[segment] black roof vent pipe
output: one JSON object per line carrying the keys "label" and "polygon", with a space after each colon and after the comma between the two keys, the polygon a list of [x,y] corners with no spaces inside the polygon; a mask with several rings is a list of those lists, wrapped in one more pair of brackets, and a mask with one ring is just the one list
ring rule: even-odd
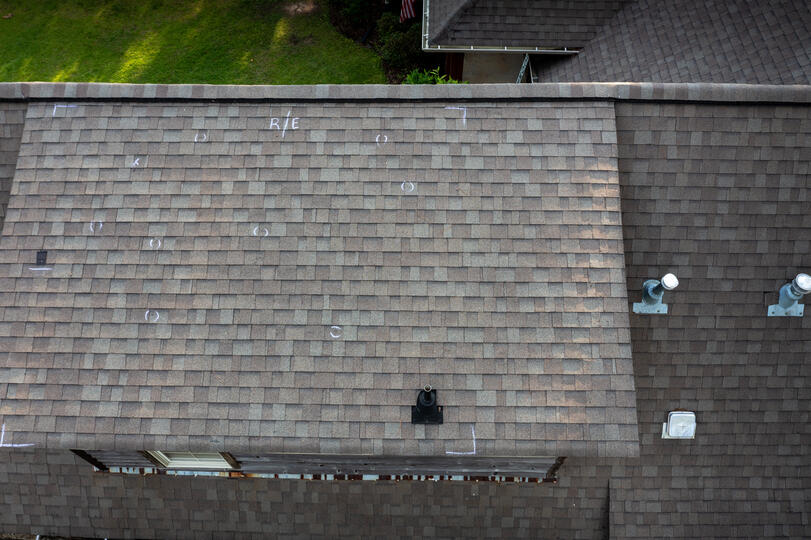
{"label": "black roof vent pipe", "polygon": [[427,385],[418,393],[416,405],[412,407],[412,424],[443,424],[443,408],[437,404],[437,391],[430,386],[432,385]]}

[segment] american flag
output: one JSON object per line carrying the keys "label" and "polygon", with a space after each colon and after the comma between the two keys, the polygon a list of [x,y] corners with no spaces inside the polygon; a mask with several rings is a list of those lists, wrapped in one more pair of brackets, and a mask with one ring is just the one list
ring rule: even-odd
{"label": "american flag", "polygon": [[415,0],[402,0],[401,7],[400,15],[400,19],[399,19],[401,23],[408,19],[415,17],[414,4]]}

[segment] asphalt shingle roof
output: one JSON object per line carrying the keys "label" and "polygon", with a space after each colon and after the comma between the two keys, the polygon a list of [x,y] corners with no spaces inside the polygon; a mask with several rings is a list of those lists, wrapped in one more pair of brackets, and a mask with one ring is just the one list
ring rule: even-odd
{"label": "asphalt shingle roof", "polygon": [[557,485],[480,482],[386,481],[314,481],[254,478],[230,479],[183,476],[150,476],[92,473],[88,464],[67,451],[39,451],[15,452],[0,460],[0,480],[4,487],[0,518],[4,532],[61,534],[79,537],[140,538],[207,540],[282,538],[377,538],[408,539],[419,537],[444,538],[478,538],[482,537],[537,538],[540,531],[553,531],[556,538],[603,539],[608,533],[607,467],[567,462],[567,474]]}
{"label": "asphalt shingle roof", "polygon": [[[766,306],[775,301],[778,288],[799,271],[810,270],[811,88],[737,85],[565,84],[422,88],[354,87],[276,88],[55,85],[0,85],[0,91],[19,98],[143,96],[270,99],[274,112],[297,93],[296,103],[317,102],[347,111],[362,101],[388,107],[394,102],[429,100],[423,116],[452,123],[442,100],[469,98],[469,122],[478,103],[500,103],[509,122],[529,121],[510,112],[534,101],[541,114],[564,111],[595,115],[592,99],[611,111],[616,128],[614,139],[604,129],[598,133],[613,145],[622,216],[625,305],[638,300],[642,281],[672,270],[682,280],[678,289],[667,293],[668,316],[629,316],[640,451],[640,458],[568,458],[559,472],[559,484],[320,482],[95,474],[58,444],[74,429],[71,418],[51,418],[78,389],[90,388],[87,400],[92,412],[101,378],[120,377],[132,365],[125,352],[123,367],[111,368],[93,351],[66,353],[39,349],[58,335],[57,322],[33,320],[2,328],[23,333],[3,342],[3,350],[27,337],[39,353],[5,354],[0,388],[6,426],[26,415],[38,421],[50,449],[2,448],[0,520],[4,530],[36,533],[153,537],[372,536],[555,536],[567,538],[642,537],[704,538],[807,537],[810,440],[809,318],[767,318]],[[70,168],[71,180],[43,164],[72,143],[67,115],[47,127],[42,103],[31,103],[26,129],[14,200],[32,200],[30,208],[11,207],[0,248],[29,262],[37,235],[56,241],[51,215],[80,187],[94,186],[80,195],[104,201],[113,189],[129,190],[125,198],[156,197],[160,211],[181,211],[165,193],[131,193],[162,179],[130,181],[135,170],[113,164],[110,182],[79,180],[83,165]],[[135,235],[112,218],[96,236],[62,227],[64,238],[84,238],[106,262],[94,264],[88,289],[68,291],[84,303],[94,283],[104,283],[122,262],[109,257],[139,257],[135,267],[154,268],[156,252],[141,250],[150,233]],[[22,309],[45,315],[36,298],[52,302],[66,277],[33,280],[22,276],[23,260],[3,265],[3,272],[19,271],[20,296],[3,296],[3,318]],[[661,440],[661,424],[675,407],[695,410],[698,421],[696,440]],[[152,364],[136,366],[151,373],[149,396],[164,395],[160,375],[178,370],[159,353],[144,353]],[[88,121],[90,108],[109,107],[109,111],[148,106],[135,103],[78,103],[76,127]],[[101,430],[95,441],[116,443],[115,420],[90,417]],[[20,423],[5,432],[5,445],[35,440],[39,433],[17,431]],[[73,271],[91,267],[91,263],[72,261],[74,250],[53,247]],[[41,194],[26,176],[32,164],[42,164]],[[138,247],[104,247],[120,234]],[[108,126],[119,145],[153,143],[132,141]],[[88,205],[76,204],[77,223],[88,219]],[[77,321],[69,324],[93,332],[96,323]],[[228,103],[225,107],[257,109],[257,103]],[[231,366],[254,359],[230,353]],[[192,107],[188,102],[151,104],[156,107]],[[231,235],[238,243],[255,238],[245,233]],[[255,202],[242,197],[246,212],[255,211]],[[577,155],[566,165],[579,172]],[[75,377],[76,384],[62,385],[62,377]],[[200,127],[178,128],[190,136]],[[143,442],[167,442],[155,435]],[[44,192],[59,184],[60,193]]]}
{"label": "asphalt shingle roof", "polygon": [[[474,103],[461,110],[458,103],[104,103],[30,103],[2,239],[2,346],[8,352],[0,411],[14,440],[53,448],[200,449],[444,456],[447,451],[469,451],[474,427],[479,455],[519,456],[562,455],[625,456],[638,453],[621,231],[613,105],[609,103]],[[410,408],[425,383],[437,387],[446,418],[442,427],[411,425]],[[47,250],[49,271],[31,270],[37,250]]]}
{"label": "asphalt shingle roof", "polygon": [[25,113],[27,107],[25,103],[13,102],[1,102],[0,107],[0,228],[4,219],[19,150],[19,142],[22,135]]}
{"label": "asphalt shingle roof", "polygon": [[540,82],[579,81],[646,81],[666,83],[695,82],[770,84],[808,84],[811,80],[811,11],[806,0],[784,0],[769,2],[753,2],[746,0],[679,0],[664,2],[652,0],[639,0],[629,3],[601,28],[578,55],[560,59],[538,69]]}
{"label": "asphalt shingle roof", "polygon": [[472,0],[465,2],[447,2],[434,0],[430,4],[429,17],[430,45],[537,47],[544,48],[582,48],[608,20],[609,21],[628,0]]}
{"label": "asphalt shingle roof", "polygon": [[[630,316],[641,449],[640,460],[626,460],[613,473],[611,483],[611,536],[619,538],[800,538],[808,536],[811,439],[811,318],[805,296],[806,312],[803,318],[766,318],[767,305],[777,303],[778,289],[800,272],[811,271],[811,107],[687,104],[621,103],[616,106],[629,296],[637,299],[642,281],[658,271],[673,271],[681,280],[679,287],[667,295],[671,313],[666,317]],[[668,412],[679,407],[697,412],[697,432],[695,440],[661,440],[661,429]]]}

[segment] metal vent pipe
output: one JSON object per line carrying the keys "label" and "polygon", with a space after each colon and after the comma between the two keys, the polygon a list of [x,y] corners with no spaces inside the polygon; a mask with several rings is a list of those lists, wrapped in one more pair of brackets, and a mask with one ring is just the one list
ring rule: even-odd
{"label": "metal vent pipe", "polygon": [[795,277],[793,281],[782,286],[779,292],[779,305],[786,310],[796,304],[803,296],[811,291],[811,276],[804,273],[800,273]]}
{"label": "metal vent pipe", "polygon": [[676,276],[672,273],[668,273],[659,280],[649,280],[645,282],[643,293],[643,301],[647,304],[652,304],[650,305],[661,303],[665,291],[673,290],[678,286],[679,282]]}

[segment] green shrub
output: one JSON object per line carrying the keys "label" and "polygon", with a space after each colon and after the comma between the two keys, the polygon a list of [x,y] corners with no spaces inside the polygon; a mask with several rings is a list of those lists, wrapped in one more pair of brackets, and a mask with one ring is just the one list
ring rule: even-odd
{"label": "green shrub", "polygon": [[398,17],[392,13],[386,13],[379,19],[377,27],[379,38],[379,53],[387,69],[396,72],[403,73],[422,65],[426,59],[421,47],[421,27],[420,23],[414,23],[407,27],[399,22]]}
{"label": "green shrub", "polygon": [[332,24],[347,36],[354,40],[366,40],[370,34],[370,30],[375,28],[376,21],[383,7],[382,2],[371,2],[367,0],[328,0],[328,7]]}
{"label": "green shrub", "polygon": [[431,70],[424,70],[416,69],[410,72],[406,77],[403,84],[467,84],[466,81],[458,81],[451,78],[446,75],[439,75],[439,66]]}
{"label": "green shrub", "polygon": [[367,0],[330,0],[333,5],[339,6],[341,13],[345,18],[369,23],[369,15],[374,12],[369,9],[368,2]]}

